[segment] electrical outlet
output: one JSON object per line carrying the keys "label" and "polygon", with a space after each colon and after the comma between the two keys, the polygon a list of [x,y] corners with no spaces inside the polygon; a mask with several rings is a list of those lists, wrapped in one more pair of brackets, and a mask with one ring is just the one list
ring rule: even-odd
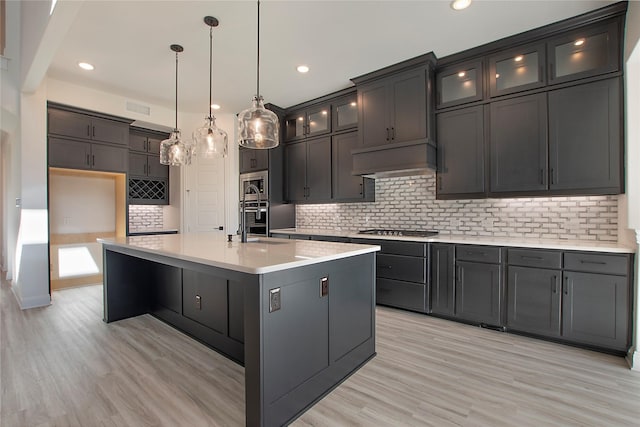
{"label": "electrical outlet", "polygon": [[71,219],[72,221],[71,217],[67,216],[66,215],[63,219],[63,224],[66,225],[70,225],[71,223]]}
{"label": "electrical outlet", "polygon": [[279,288],[274,288],[276,289],[271,289],[269,292],[269,312],[272,312],[277,311],[281,309],[281,289]]}

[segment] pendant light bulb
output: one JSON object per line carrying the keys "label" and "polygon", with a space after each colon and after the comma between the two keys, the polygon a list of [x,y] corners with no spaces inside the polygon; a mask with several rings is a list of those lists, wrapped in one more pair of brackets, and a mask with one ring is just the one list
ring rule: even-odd
{"label": "pendant light bulb", "polygon": [[256,94],[253,98],[251,107],[239,113],[238,120],[238,125],[239,145],[251,149],[270,149],[279,146],[279,120],[276,114],[264,107],[264,102],[259,90],[260,39],[260,1],[257,2],[257,71],[257,87]]}
{"label": "pendant light bulb", "polygon": [[175,53],[176,61],[175,99],[175,127],[168,139],[162,141],[160,147],[160,163],[164,165],[174,166],[187,165],[191,163],[191,159],[192,147],[182,140],[181,133],[177,126],[178,97],[178,53],[183,52],[183,47],[174,43],[170,48]]}
{"label": "pendant light bulb", "polygon": [[210,31],[209,84],[209,114],[205,119],[204,125],[193,132],[193,140],[195,148],[194,155],[206,158],[226,157],[227,153],[228,140],[228,136],[226,132],[216,126],[215,119],[212,113],[213,104],[212,103],[212,57],[213,35],[213,27],[219,26],[219,21],[215,18],[207,15],[204,19],[205,24],[210,27]]}

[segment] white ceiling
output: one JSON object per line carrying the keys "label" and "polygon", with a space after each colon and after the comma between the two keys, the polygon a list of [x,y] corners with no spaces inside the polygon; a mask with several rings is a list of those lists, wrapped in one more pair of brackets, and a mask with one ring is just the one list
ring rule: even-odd
{"label": "white ceiling", "polygon": [[[607,5],[609,1],[476,1],[466,10],[458,12],[451,9],[448,1],[266,1],[261,2],[261,51],[260,90],[266,101],[286,107],[351,86],[349,79],[430,51],[441,57]],[[202,20],[207,14],[218,18],[221,24],[214,30],[214,101],[222,105],[221,113],[236,113],[248,107],[256,89],[256,1],[106,1],[86,0],[47,72],[51,77],[123,95],[133,100],[174,107],[174,54],[168,47],[175,42],[184,46],[179,65],[179,110],[185,112],[206,112],[208,103],[208,52],[209,30]],[[86,72],[76,66],[80,60],[95,64],[95,71]],[[312,70],[305,75],[298,74],[295,66],[305,63]]]}

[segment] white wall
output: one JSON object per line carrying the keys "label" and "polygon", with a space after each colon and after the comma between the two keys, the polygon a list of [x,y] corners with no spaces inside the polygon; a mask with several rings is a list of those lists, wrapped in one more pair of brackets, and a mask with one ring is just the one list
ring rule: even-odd
{"label": "white wall", "polygon": [[116,201],[115,178],[92,176],[71,176],[51,175],[49,180],[50,202],[49,206],[50,234],[69,234],[103,232],[115,232],[116,222]]}

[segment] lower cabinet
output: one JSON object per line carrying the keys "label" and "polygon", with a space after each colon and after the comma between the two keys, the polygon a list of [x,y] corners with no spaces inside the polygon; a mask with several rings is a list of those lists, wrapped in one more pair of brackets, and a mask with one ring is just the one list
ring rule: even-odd
{"label": "lower cabinet", "polygon": [[455,316],[462,320],[495,326],[502,326],[503,297],[502,264],[502,249],[497,247],[462,245],[456,245],[456,270],[455,293]]}
{"label": "lower cabinet", "polygon": [[431,244],[431,312],[435,314],[450,316],[455,316],[455,262],[454,258],[455,252],[455,246],[448,244]]}
{"label": "lower cabinet", "polygon": [[564,272],[563,309],[563,321],[562,336],[569,341],[606,348],[621,350],[627,350],[629,341],[629,287],[627,278],[622,276],[574,272]]}
{"label": "lower cabinet", "polygon": [[508,266],[508,284],[507,327],[516,330],[551,337],[559,337],[561,333],[561,272],[557,270],[512,266]]}
{"label": "lower cabinet", "polygon": [[212,329],[218,332],[226,334],[227,330],[228,302],[227,281],[226,279],[190,270],[183,270],[182,285],[183,315]]}
{"label": "lower cabinet", "polygon": [[511,330],[523,332],[588,346],[618,351],[627,351],[630,341],[630,301],[629,268],[633,264],[630,255],[612,255],[608,254],[510,249],[508,253],[509,261],[507,287],[508,300],[507,327]]}
{"label": "lower cabinet", "polygon": [[456,317],[464,320],[488,324],[497,326],[501,324],[501,266],[497,264],[457,261],[457,271],[458,271],[455,289]]}

